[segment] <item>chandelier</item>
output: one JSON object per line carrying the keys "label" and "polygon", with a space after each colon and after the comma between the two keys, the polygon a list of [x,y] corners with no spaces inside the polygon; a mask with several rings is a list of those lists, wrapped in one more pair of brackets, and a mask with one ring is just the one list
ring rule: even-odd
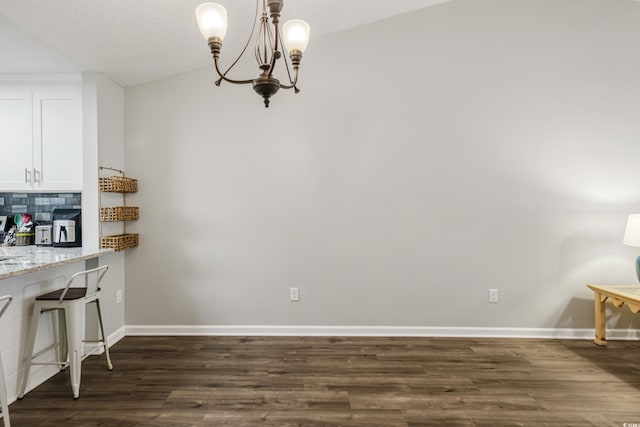
{"label": "chandelier", "polygon": [[[236,84],[252,84],[254,91],[264,99],[265,108],[269,106],[271,96],[275,95],[279,89],[294,89],[295,93],[299,92],[297,85],[299,68],[303,52],[307,46],[309,38],[310,28],[306,22],[298,19],[288,20],[280,29],[280,17],[283,6],[283,0],[256,0],[256,8],[254,24],[246,44],[238,57],[226,71],[221,71],[219,61],[222,43],[227,31],[227,13],[224,7],[215,3],[203,3],[196,8],[196,16],[199,28],[210,48],[219,78],[215,83],[217,87],[224,81]],[[235,66],[246,51],[253,39],[255,58],[261,71],[257,79],[237,80],[226,77],[230,70]],[[289,83],[283,85],[274,75],[275,66],[282,57],[285,67]],[[289,54],[291,65],[287,59],[283,58],[281,50],[283,43]],[[259,17],[259,5],[262,1],[262,13]],[[293,78],[291,72],[293,68]]]}

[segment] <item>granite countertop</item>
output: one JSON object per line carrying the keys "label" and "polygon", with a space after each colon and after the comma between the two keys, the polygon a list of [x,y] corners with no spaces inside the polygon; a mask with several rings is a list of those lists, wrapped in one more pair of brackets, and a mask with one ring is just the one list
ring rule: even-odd
{"label": "granite countertop", "polygon": [[0,280],[33,272],[47,269],[106,254],[113,253],[114,249],[88,249],[80,247],[73,248],[51,247],[40,247],[32,245],[30,246],[12,246],[4,247],[0,246]]}

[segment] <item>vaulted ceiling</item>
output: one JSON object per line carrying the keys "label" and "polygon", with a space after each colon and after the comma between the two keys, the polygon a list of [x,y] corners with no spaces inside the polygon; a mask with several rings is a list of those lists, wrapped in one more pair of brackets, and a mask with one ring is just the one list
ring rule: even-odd
{"label": "vaulted ceiling", "polygon": [[[133,85],[211,65],[211,59],[206,44],[198,30],[194,12],[196,6],[205,0],[36,0],[0,0],[0,74],[45,73],[67,73],[91,70],[101,72],[123,86]],[[446,2],[451,0],[285,0],[283,20],[296,17],[307,21],[312,26],[311,47],[314,39],[400,14]],[[228,9],[229,31],[222,51],[234,54],[239,51],[249,33],[255,11],[255,0],[216,0]]]}

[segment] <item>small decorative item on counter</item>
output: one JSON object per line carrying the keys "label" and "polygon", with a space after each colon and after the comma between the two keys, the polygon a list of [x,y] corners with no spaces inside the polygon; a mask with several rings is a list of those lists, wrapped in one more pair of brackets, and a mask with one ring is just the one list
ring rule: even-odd
{"label": "small decorative item on counter", "polygon": [[[11,237],[11,241],[10,245],[22,246],[33,245],[35,242],[35,230],[31,215],[27,213],[23,214],[16,214],[14,217],[15,226],[12,228],[16,229]],[[6,237],[10,237],[9,233]]]}
{"label": "small decorative item on counter", "polygon": [[12,246],[16,245],[16,237],[15,235],[17,228],[14,224],[9,230],[5,236],[4,243],[6,245]]}
{"label": "small decorative item on counter", "polygon": [[15,223],[18,228],[17,232],[24,233],[31,232],[34,225],[32,221],[32,216],[27,213],[23,214],[17,214],[14,218]]}

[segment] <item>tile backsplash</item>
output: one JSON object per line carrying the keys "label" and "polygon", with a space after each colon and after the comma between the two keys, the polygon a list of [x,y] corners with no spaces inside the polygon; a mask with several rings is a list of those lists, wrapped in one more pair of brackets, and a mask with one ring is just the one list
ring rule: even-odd
{"label": "tile backsplash", "polygon": [[18,213],[28,213],[32,214],[36,223],[41,224],[51,224],[53,210],[57,208],[81,208],[81,193],[4,193],[0,192],[0,216],[12,216]]}

